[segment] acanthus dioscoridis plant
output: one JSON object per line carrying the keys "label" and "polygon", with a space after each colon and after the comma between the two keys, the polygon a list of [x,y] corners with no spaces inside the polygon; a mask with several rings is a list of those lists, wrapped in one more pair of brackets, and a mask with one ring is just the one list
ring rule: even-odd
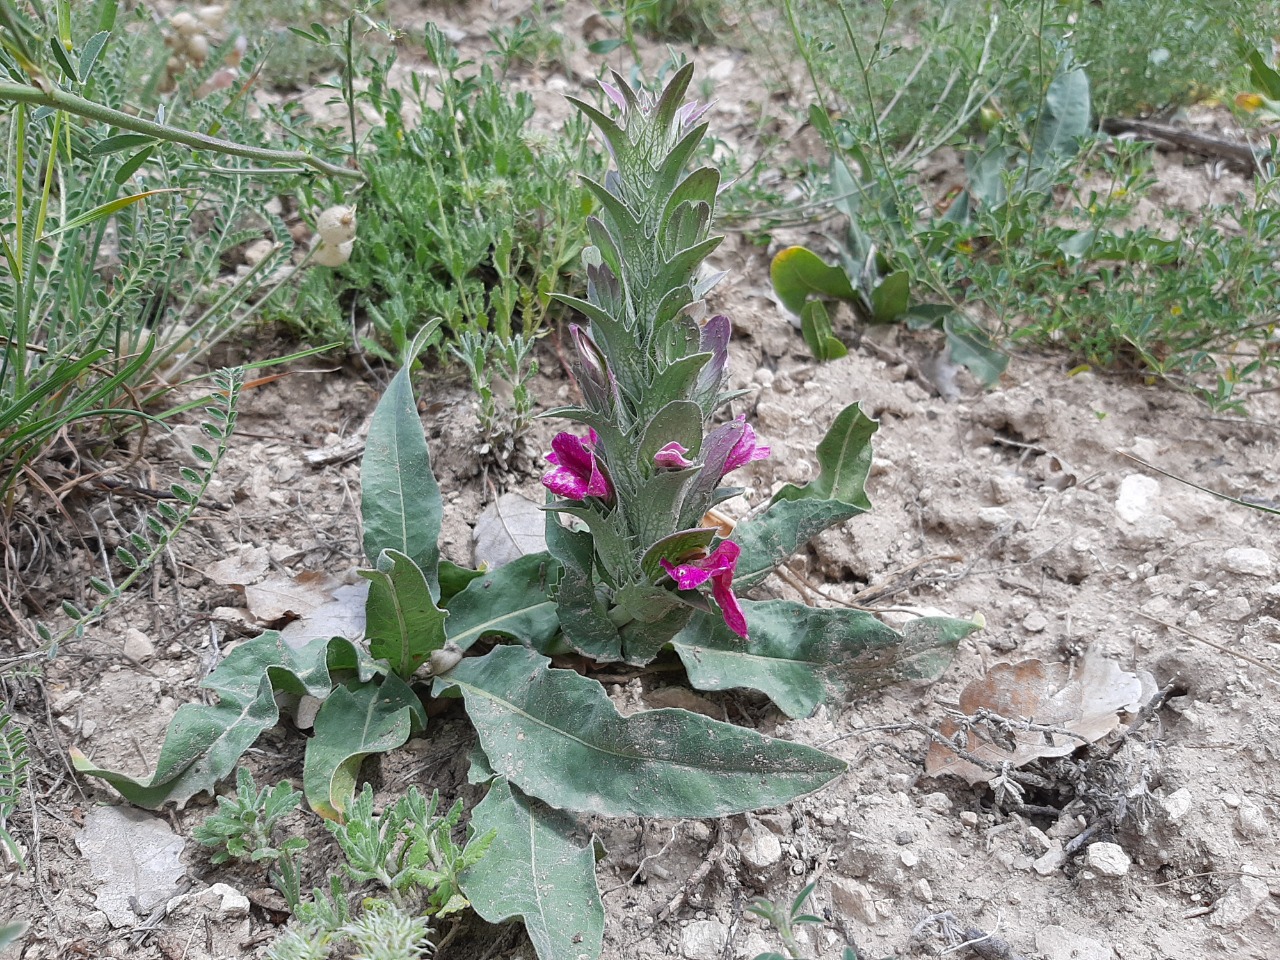
{"label": "acanthus dioscoridis plant", "polygon": [[[591,668],[621,662],[642,667],[670,650],[680,659],[691,686],[701,690],[751,689],[764,693],[789,717],[809,716],[820,704],[908,678],[935,678],[973,622],[923,617],[896,633],[865,612],[743,597],[812,535],[869,509],[864,488],[876,426],[854,404],[839,413],[816,451],[821,472],[805,486],[784,485],[761,512],[727,530],[703,518],[737,491],[725,479],[770,452],[725,391],[731,320],[708,312],[703,299],[722,275],[702,271],[719,238],[710,234],[720,175],[708,167],[685,172],[707,128],[703,108],[682,101],[693,71],[686,65],[656,98],[631,89],[620,77],[603,86],[613,112],[573,101],[597,126],[615,161],[603,182],[585,181],[600,205],[589,225],[587,298],[560,298],[585,319],[572,327],[583,403],[547,412],[579,425],[554,437],[547,475],[547,549],[491,571],[467,570],[439,556],[442,507],[406,367],[394,378],[372,417],[362,471],[363,539],[370,565],[365,638],[318,639],[296,649],[270,631],[234,650],[205,682],[220,702],[182,707],[169,730],[153,779],[143,783],[76,758],[80,770],[105,778],[130,800],[148,806],[187,798],[230,774],[243,751],[303,693],[322,699],[304,761],[304,789],[313,810],[341,822],[352,802],[360,761],[429,732],[422,697],[460,697],[477,736],[469,778],[487,792],[472,812],[471,833],[489,847],[458,876],[466,900],[488,921],[521,917],[542,960],[592,960],[601,950],[605,914],[595,876],[595,853],[581,816],[712,818],[782,804],[829,784],[846,766],[824,752],[677,708],[619,714]],[[553,659],[568,652],[578,669],[563,668]]]}

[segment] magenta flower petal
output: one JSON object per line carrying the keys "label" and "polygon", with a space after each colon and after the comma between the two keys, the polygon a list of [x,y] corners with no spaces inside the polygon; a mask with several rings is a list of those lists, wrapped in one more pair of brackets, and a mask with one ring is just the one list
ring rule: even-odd
{"label": "magenta flower petal", "polygon": [[694,462],[684,457],[688,450],[678,442],[672,441],[656,452],[653,459],[656,466],[668,469],[681,469],[693,466]]}
{"label": "magenta flower petal", "polygon": [[750,424],[745,423],[745,417],[739,417],[743,422],[743,434],[727,457],[725,465],[725,473],[746,465],[747,463],[768,458],[771,452],[770,448],[759,443],[758,438]]}
{"label": "magenta flower petal", "polygon": [[592,430],[589,443],[574,435],[566,432],[559,433],[552,441],[552,453],[547,455],[547,460],[557,467],[542,478],[543,485],[558,495],[569,499],[582,500],[589,496],[596,497],[609,501],[613,498],[613,487],[594,450],[598,443],[598,438]]}
{"label": "magenta flower petal", "polygon": [[712,584],[712,595],[719,607],[726,624],[734,633],[744,639],[748,637],[746,618],[732,589],[732,585],[741,549],[736,542],[725,540],[707,557],[676,565],[664,559],[659,562],[681,590],[694,589],[710,580]]}
{"label": "magenta flower petal", "polygon": [[674,565],[667,560],[663,559],[659,561],[664,570],[672,577],[679,589],[684,590],[694,589],[707,581],[711,577],[711,573],[700,566],[706,560]]}

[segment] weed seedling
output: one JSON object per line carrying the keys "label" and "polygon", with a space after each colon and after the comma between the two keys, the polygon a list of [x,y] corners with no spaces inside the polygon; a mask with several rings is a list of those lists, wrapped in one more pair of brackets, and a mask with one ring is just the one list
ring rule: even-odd
{"label": "weed seedling", "polygon": [[232,860],[248,859],[254,862],[271,861],[291,856],[306,849],[308,844],[304,838],[290,836],[277,846],[273,841],[273,834],[280,820],[298,807],[304,795],[283,781],[271,788],[258,789],[249,770],[242,766],[237,770],[237,790],[231,797],[217,797],[218,810],[193,830],[192,837],[202,845],[214,849],[210,861],[216,865]]}

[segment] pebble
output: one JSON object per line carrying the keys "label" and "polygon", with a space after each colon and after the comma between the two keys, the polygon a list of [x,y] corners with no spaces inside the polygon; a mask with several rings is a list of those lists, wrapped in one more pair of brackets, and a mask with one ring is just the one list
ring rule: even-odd
{"label": "pebble", "polygon": [[1242,547],[1234,547],[1226,550],[1222,556],[1222,567],[1229,572],[1244,575],[1260,577],[1271,577],[1274,568],[1272,561],[1266,552],[1258,548]]}
{"label": "pebble", "polygon": [[680,946],[682,955],[690,960],[718,960],[727,946],[729,932],[727,927],[717,920],[709,920],[692,921],[680,933]]}
{"label": "pebble", "polygon": [[1217,606],[1214,611],[1220,618],[1235,622],[1241,621],[1250,615],[1251,609],[1249,602],[1244,596],[1238,596],[1225,600]]}
{"label": "pebble", "polygon": [[782,858],[782,850],[780,841],[774,834],[766,829],[756,829],[748,828],[740,835],[738,844],[743,864],[754,871],[762,871],[777,864]]}
{"label": "pebble", "polygon": [[907,849],[902,849],[900,853],[899,857],[904,867],[909,869],[915,867],[919,862],[919,856],[914,851]]}
{"label": "pebble", "polygon": [[1214,912],[1209,918],[1209,922],[1212,926],[1227,930],[1234,929],[1245,923],[1269,896],[1269,889],[1266,881],[1257,877],[1244,876],[1231,886],[1223,896],[1216,901]]}
{"label": "pebble", "polygon": [[1086,863],[1099,874],[1110,877],[1121,877],[1128,873],[1131,861],[1128,856],[1119,845],[1107,842],[1098,842],[1090,845],[1086,851]]}
{"label": "pebble", "polygon": [[931,887],[927,879],[921,878],[913,885],[913,892],[917,899],[925,903],[931,903],[933,899],[933,895]]}
{"label": "pebble", "polygon": [[1039,876],[1048,876],[1056,872],[1066,861],[1067,857],[1060,839],[1054,838],[1049,841],[1049,848],[1044,854],[1032,862],[1032,867]]}
{"label": "pebble", "polygon": [[1264,812],[1260,806],[1246,797],[1241,803],[1237,811],[1236,820],[1236,829],[1244,838],[1260,838],[1269,835],[1271,831]]}
{"label": "pebble", "polygon": [[1116,511],[1121,520],[1134,524],[1144,517],[1152,515],[1155,511],[1155,503],[1160,491],[1160,485],[1154,478],[1141,474],[1132,474],[1122,479],[1115,504]]}
{"label": "pebble", "polygon": [[1193,802],[1191,793],[1188,788],[1182,787],[1165,797],[1160,798],[1158,802],[1165,814],[1166,819],[1172,823],[1181,819],[1191,810]]}
{"label": "pebble", "polygon": [[1004,526],[1012,521],[1012,516],[1004,507],[993,506],[980,508],[977,512],[978,520],[986,526],[994,528]]}
{"label": "pebble", "polygon": [[151,659],[155,654],[155,645],[144,633],[136,628],[129,628],[125,633],[123,652],[126,657],[132,661],[139,662]]}
{"label": "pebble", "polygon": [[973,811],[962,811],[959,816],[960,822],[966,827],[971,828],[976,827],[978,820],[978,814]]}
{"label": "pebble", "polygon": [[1048,620],[1043,614],[1037,611],[1027,615],[1022,622],[1023,628],[1031,633],[1039,633],[1044,631],[1048,625]]}
{"label": "pebble", "polygon": [[835,906],[847,915],[851,916],[868,926],[874,925],[879,919],[874,900],[866,887],[856,881],[845,879],[833,879],[830,886],[831,899]]}
{"label": "pebble", "polygon": [[74,709],[84,697],[84,692],[77,689],[73,689],[68,691],[55,699],[51,705],[52,712],[59,715],[67,713]]}

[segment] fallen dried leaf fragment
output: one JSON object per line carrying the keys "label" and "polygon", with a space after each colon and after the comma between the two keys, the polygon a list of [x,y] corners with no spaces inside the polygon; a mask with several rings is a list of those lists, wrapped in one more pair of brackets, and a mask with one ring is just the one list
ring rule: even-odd
{"label": "fallen dried leaf fragment", "polygon": [[[1007,763],[1015,769],[1037,758],[1066,756],[1083,744],[1095,742],[1114,730],[1121,722],[1120,713],[1136,713],[1153,688],[1138,675],[1122,670],[1115,662],[1099,656],[1086,656],[1076,667],[1032,659],[1013,664],[999,664],[966,687],[959,700],[960,711],[970,718],[993,715],[1008,721],[1007,728],[993,734],[993,724],[986,722],[970,725],[966,753],[998,766]],[[930,776],[949,775],[960,777],[973,784],[991,780],[992,772],[962,757],[936,741],[929,746],[924,769]],[[961,729],[961,722],[950,718],[939,730],[950,739]]]}

